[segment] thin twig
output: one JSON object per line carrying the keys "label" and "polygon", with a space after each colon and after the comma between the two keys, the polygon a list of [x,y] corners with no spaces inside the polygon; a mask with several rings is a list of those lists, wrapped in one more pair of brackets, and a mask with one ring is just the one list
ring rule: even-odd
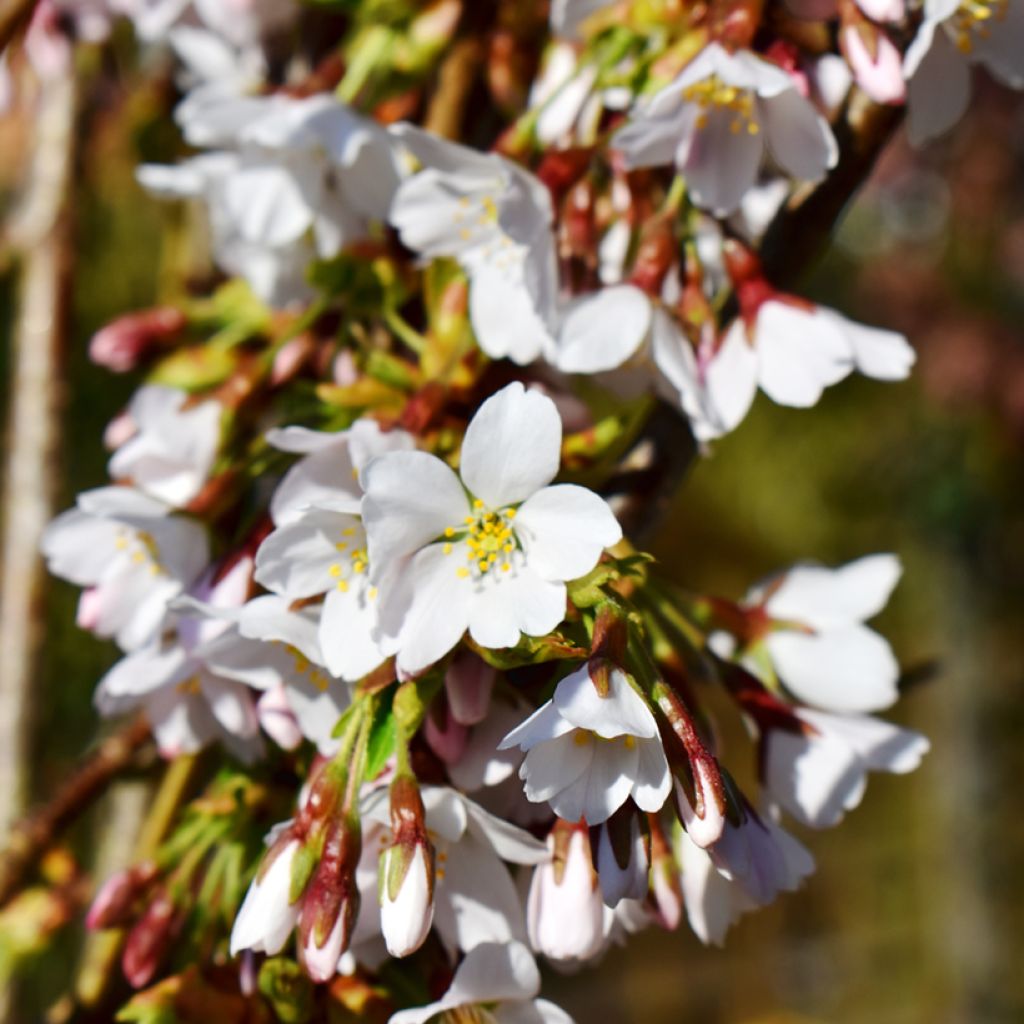
{"label": "thin twig", "polygon": [[7,847],[0,855],[0,906],[4,905],[19,889],[41,856],[56,840],[68,826],[78,818],[105,792],[112,780],[129,768],[150,737],[150,728],[145,719],[140,716],[103,741],[46,805],[24,819],[13,828]]}
{"label": "thin twig", "polygon": [[484,58],[483,41],[477,38],[464,38],[455,42],[442,63],[439,73],[438,84],[429,105],[424,122],[424,129],[446,138],[456,139],[460,137],[466,105]]}

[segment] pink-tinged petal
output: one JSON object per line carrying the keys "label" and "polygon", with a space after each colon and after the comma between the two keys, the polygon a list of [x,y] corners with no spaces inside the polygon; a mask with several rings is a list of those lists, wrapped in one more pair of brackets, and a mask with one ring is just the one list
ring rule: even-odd
{"label": "pink-tinged petal", "polygon": [[657,724],[651,711],[643,699],[632,687],[620,669],[612,669],[608,679],[608,695],[601,697],[591,679],[587,667],[583,666],[561,681],[556,688],[553,701],[558,713],[574,726],[595,733],[606,739],[627,735],[646,738],[656,737],[658,732]]}
{"label": "pink-tinged petal", "polygon": [[875,102],[886,104],[899,104],[905,100],[906,87],[902,71],[902,56],[900,52],[884,32],[872,30],[873,53],[866,44],[862,29],[856,25],[851,25],[843,32],[842,44],[859,87]]}
{"label": "pink-tinged petal", "polygon": [[824,389],[844,378],[853,368],[853,351],[842,333],[832,321],[784,302],[768,301],[760,308],[756,324],[759,385],[771,399],[779,404],[802,408],[814,405],[819,399]]}
{"label": "pink-tinged petal", "polygon": [[905,17],[905,0],[857,0],[858,6],[868,17],[878,22],[899,22]]}
{"label": "pink-tinged petal", "polygon": [[445,682],[445,692],[453,719],[461,725],[472,726],[484,721],[487,717],[492,690],[497,674],[495,669],[471,652],[459,652],[453,659],[446,673]]}
{"label": "pink-tinged petal", "polygon": [[777,671],[786,688],[802,701],[825,710],[855,713],[881,710],[893,706],[898,696],[897,684],[899,668],[888,643],[874,631],[862,625],[854,625],[809,635],[786,631],[771,634],[766,642]]}
{"label": "pink-tinged petal", "polygon": [[398,666],[404,672],[415,673],[436,662],[456,645],[468,626],[475,596],[472,581],[458,577],[454,560],[443,554],[442,545],[433,545],[420,552],[407,570],[412,581],[413,597],[398,636]]}
{"label": "pink-tinged petal", "polygon": [[367,533],[371,572],[375,580],[389,571],[397,560],[409,555],[443,534],[446,527],[460,525],[468,512],[468,501],[458,478],[444,462],[426,452],[389,452],[372,461],[362,475],[366,492],[362,508],[363,521]]}
{"label": "pink-tinged petal", "polygon": [[644,341],[651,324],[651,302],[641,290],[629,285],[607,287],[577,300],[564,313],[559,331],[554,362],[565,373],[595,373],[615,369],[632,357]]}
{"label": "pink-tinged petal", "polygon": [[702,762],[697,762],[694,771],[694,784],[699,787],[703,806],[703,817],[699,816],[691,804],[684,788],[677,780],[675,786],[678,809],[687,833],[691,841],[702,848],[706,848],[719,840],[724,832],[725,818],[718,805],[717,796]]}
{"label": "pink-tinged petal", "polygon": [[838,145],[826,120],[819,114],[810,101],[806,99],[793,87],[764,102],[762,125],[767,137],[767,145],[775,161],[792,176],[801,180],[815,182],[821,180],[829,169],[836,165],[838,158]]}
{"label": "pink-tinged petal", "polygon": [[970,65],[941,26],[926,18],[906,53],[904,60],[904,74],[908,80],[908,138],[913,146],[918,147],[947,131],[961,119],[969,104],[971,88]]}
{"label": "pink-tinged petal", "polygon": [[889,553],[862,557],[837,569],[811,565],[798,565],[786,573],[781,584],[771,594],[764,607],[775,620],[804,623],[819,630],[866,621],[880,612],[885,606],[902,573],[900,560]]}
{"label": "pink-tinged petal", "polygon": [[592,491],[576,485],[564,484],[546,487],[532,495],[520,508],[515,521],[515,528],[525,551],[528,567],[544,579],[561,581],[575,579],[584,575],[596,565],[604,549],[616,544],[622,538],[622,530],[607,502]]}
{"label": "pink-tinged petal", "polygon": [[540,392],[526,390],[521,383],[515,382],[507,386],[484,402],[469,424],[462,449],[460,472],[463,480],[473,495],[494,509],[524,501],[551,481],[559,469],[562,426],[555,404]]}

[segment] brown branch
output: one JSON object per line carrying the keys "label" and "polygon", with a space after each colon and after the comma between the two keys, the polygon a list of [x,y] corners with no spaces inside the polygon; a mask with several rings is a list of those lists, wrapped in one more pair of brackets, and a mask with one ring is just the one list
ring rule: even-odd
{"label": "brown branch", "polygon": [[27,816],[12,829],[6,849],[0,855],[0,906],[4,905],[19,889],[44,851],[50,847],[69,825],[82,815],[107,789],[111,782],[130,767],[150,738],[150,728],[145,719],[140,716],[103,741],[71,776],[46,805]]}
{"label": "brown branch", "polygon": [[21,29],[28,23],[34,10],[37,0],[0,0],[0,54],[2,54]]}
{"label": "brown branch", "polygon": [[466,106],[484,58],[483,40],[476,38],[468,37],[456,41],[443,61],[438,74],[438,84],[429,104],[424,121],[424,129],[446,138],[458,139],[462,133],[462,124]]}

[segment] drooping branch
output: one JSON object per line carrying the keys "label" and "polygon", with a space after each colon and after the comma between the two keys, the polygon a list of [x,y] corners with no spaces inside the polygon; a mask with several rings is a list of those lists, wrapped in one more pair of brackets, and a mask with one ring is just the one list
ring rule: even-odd
{"label": "drooping branch", "polygon": [[106,790],[112,781],[130,767],[151,738],[148,721],[139,716],[103,741],[69,778],[48,803],[19,822],[12,830],[7,847],[0,855],[0,906],[4,905],[19,889],[41,856],[71,824],[87,811]]}

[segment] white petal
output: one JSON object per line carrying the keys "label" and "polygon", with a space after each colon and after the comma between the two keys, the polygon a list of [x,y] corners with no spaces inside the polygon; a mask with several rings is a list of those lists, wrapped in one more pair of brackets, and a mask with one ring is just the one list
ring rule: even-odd
{"label": "white petal", "polygon": [[334,586],[335,580],[331,573],[332,566],[341,564],[342,553],[336,546],[351,539],[343,531],[361,529],[359,521],[352,516],[321,509],[309,509],[295,520],[274,530],[261,545],[257,553],[255,578],[261,585],[292,600],[309,597],[324,593]]}
{"label": "white petal", "polygon": [[901,575],[902,569],[899,559],[894,555],[880,554],[861,558],[835,570],[821,566],[796,566],[786,574],[780,586],[772,592],[764,606],[774,619],[804,623],[819,630],[868,620],[884,608]]}
{"label": "white petal", "polygon": [[334,588],[326,595],[320,621],[319,642],[325,665],[331,674],[349,682],[356,682],[379,665],[386,657],[375,637],[377,622],[376,606],[366,587],[354,582],[346,593]]}
{"label": "white petal", "polygon": [[739,206],[745,194],[755,183],[762,160],[764,148],[763,133],[753,134],[745,130],[733,131],[736,114],[718,107],[707,111],[707,122],[693,132],[686,147],[681,147],[678,162],[687,182],[694,203],[718,216],[727,216]]}
{"label": "white petal", "polygon": [[[554,344],[543,294],[538,294],[531,286],[529,267],[518,265],[518,258],[510,254],[505,258],[517,261],[515,266],[506,269],[482,262],[471,271],[469,306],[470,319],[480,347],[492,359],[508,358],[520,365],[528,364],[537,358],[543,350]],[[529,254],[523,254],[521,260],[530,259]]]}
{"label": "white petal", "polygon": [[562,717],[553,701],[548,701],[507,734],[496,749],[503,750],[518,746],[522,751],[527,751],[540,744],[570,733],[574,727],[569,721]]}
{"label": "white petal", "polygon": [[546,487],[529,497],[519,510],[515,522],[515,528],[525,550],[529,568],[545,579],[562,581],[575,579],[584,575],[596,565],[604,549],[616,544],[622,537],[622,529],[606,501],[588,489],[576,485],[564,484]]}
{"label": "white petal", "polygon": [[838,145],[826,120],[818,113],[810,101],[802,96],[794,86],[764,103],[764,122],[769,150],[777,163],[794,177],[801,180],[815,182],[821,180],[829,169],[835,166],[838,159]]}
{"label": "white petal", "polygon": [[898,665],[887,642],[871,629],[861,625],[853,625],[809,636],[793,632],[772,633],[767,640],[767,646],[780,677],[787,688],[801,701],[828,710],[843,712],[868,712],[890,707],[897,699]]}
{"label": "white petal", "polygon": [[468,609],[468,628],[473,639],[483,647],[498,649],[515,645],[523,634],[530,636],[543,636],[555,629],[564,619],[566,607],[566,590],[564,584],[543,579],[527,564],[507,574],[490,574],[477,584],[462,580],[463,587],[473,590]]}
{"label": "white petal", "polygon": [[871,770],[903,774],[914,771],[930,748],[928,739],[916,731],[901,728],[883,720],[867,716],[853,715],[835,715],[805,709],[800,711],[800,716],[824,732],[829,731],[842,737],[852,748]]}
{"label": "white petal", "polygon": [[627,735],[650,738],[658,736],[657,724],[651,711],[639,694],[631,687],[622,671],[614,668],[609,675],[609,693],[601,698],[587,668],[583,666],[561,681],[556,688],[553,701],[560,715],[576,727],[593,732],[606,739]]}
{"label": "white petal", "polygon": [[908,137],[912,145],[919,146],[949,130],[965,113],[969,104],[971,89],[970,67],[966,58],[958,50],[945,31],[929,19],[924,20],[917,36],[907,50],[904,61],[904,73],[908,80]]}
{"label": "white petal", "polygon": [[528,391],[516,381],[490,397],[478,410],[467,428],[461,456],[461,476],[469,490],[491,508],[522,502],[551,481],[559,469],[562,428],[556,407],[550,399],[536,391]]}
{"label": "white petal", "polygon": [[558,334],[555,363],[565,373],[595,373],[615,369],[632,357],[643,342],[651,324],[651,303],[644,293],[629,284],[604,289],[575,301],[564,314]]}
{"label": "white petal", "polygon": [[632,791],[633,800],[641,810],[651,813],[660,811],[672,789],[672,778],[660,737],[637,740],[638,758],[636,778]]}
{"label": "white petal", "polygon": [[[758,374],[758,355],[748,340],[745,327],[741,321],[735,320],[727,331],[720,347],[705,368],[705,384],[707,396],[708,427],[698,433],[698,439],[720,436],[734,429],[745,417],[756,395]],[[694,427],[699,430],[701,423],[699,419]]]}
{"label": "white petal", "polygon": [[588,773],[594,754],[594,743],[586,741],[577,742],[577,736],[584,736],[584,733],[573,733],[548,742],[540,744],[529,751],[520,769],[520,776],[524,782],[524,791],[528,800],[535,803],[544,802],[566,787],[570,786]]}
{"label": "white petal", "polygon": [[[549,796],[549,803],[557,815],[567,821],[576,822],[583,818],[590,827],[603,823],[629,798],[636,778],[639,754],[636,742],[626,737],[611,741],[601,741],[589,734],[581,731],[572,738],[585,737],[586,745],[595,747],[588,769],[572,783]],[[527,755],[528,760],[544,748],[536,748]]]}

